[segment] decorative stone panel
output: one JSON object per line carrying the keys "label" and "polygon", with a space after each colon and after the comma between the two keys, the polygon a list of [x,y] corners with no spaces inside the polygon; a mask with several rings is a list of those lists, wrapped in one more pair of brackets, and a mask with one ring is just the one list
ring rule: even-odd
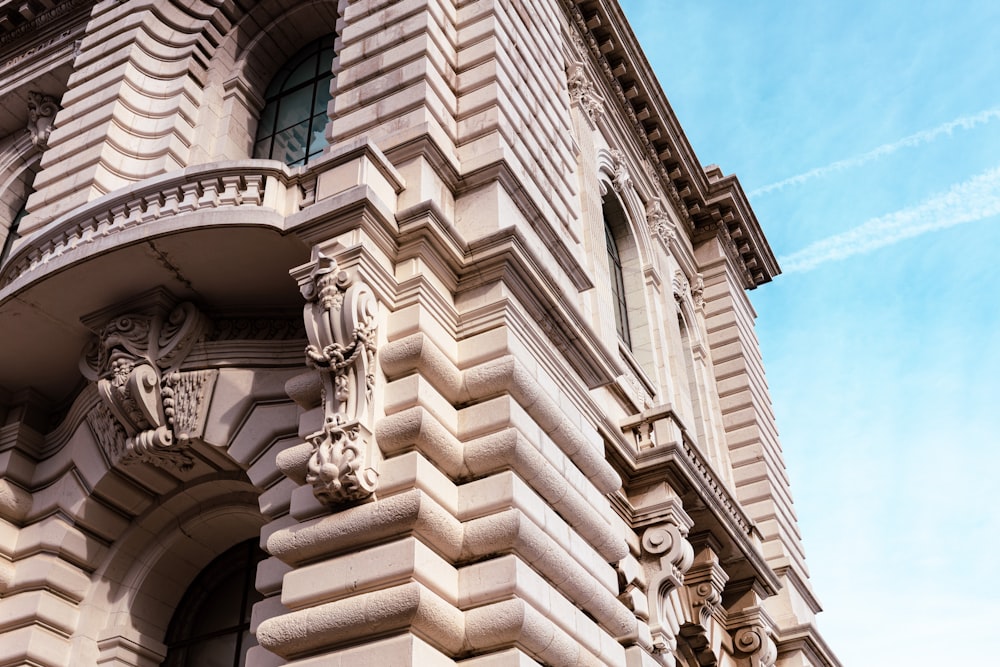
{"label": "decorative stone panel", "polygon": [[375,491],[378,474],[374,465],[377,460],[377,451],[371,426],[371,401],[375,378],[377,303],[369,286],[338,267],[337,261],[314,247],[312,261],[291,271],[306,301],[304,318],[309,344],[305,351],[307,364],[319,374],[321,394],[322,421],[318,428],[304,438],[311,448],[306,468],[305,481],[313,486],[315,497],[329,507],[369,498]]}
{"label": "decorative stone panel", "polygon": [[196,344],[206,333],[209,322],[192,303],[182,303],[169,310],[164,300],[154,298],[149,310],[114,316],[97,329],[97,334],[85,350],[81,362],[81,372],[95,384],[102,401],[87,416],[88,423],[113,466],[144,462],[185,471],[194,464],[189,449],[190,440],[202,436],[207,405],[218,372],[214,370],[180,371],[180,366]]}

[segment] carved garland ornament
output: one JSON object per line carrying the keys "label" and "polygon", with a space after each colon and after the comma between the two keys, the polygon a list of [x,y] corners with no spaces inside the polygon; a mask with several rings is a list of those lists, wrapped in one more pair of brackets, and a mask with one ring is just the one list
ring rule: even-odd
{"label": "carved garland ornament", "polygon": [[309,344],[305,351],[308,365],[320,374],[324,419],[322,429],[305,437],[313,450],[307,465],[306,481],[314,486],[314,495],[327,506],[366,499],[374,492],[377,482],[373,436],[369,427],[371,399],[374,383],[375,340],[377,319],[377,303],[370,288],[339,269],[336,261],[315,249],[311,263],[293,271],[305,299],[304,318]]}
{"label": "carved garland ornament", "polygon": [[158,466],[187,470],[194,464],[189,445],[190,440],[201,436],[204,425],[205,409],[217,375],[216,370],[178,371],[181,364],[207,329],[208,321],[191,303],[182,303],[168,313],[135,313],[116,317],[102,327],[85,351],[80,365],[84,376],[96,383],[101,402],[88,416],[88,422],[113,465],[148,462]]}

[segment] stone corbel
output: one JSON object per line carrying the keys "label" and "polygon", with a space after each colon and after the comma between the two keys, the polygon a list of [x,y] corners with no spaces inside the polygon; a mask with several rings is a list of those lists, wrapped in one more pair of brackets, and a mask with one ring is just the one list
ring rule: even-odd
{"label": "stone corbel", "polygon": [[46,148],[48,139],[52,131],[55,115],[59,108],[57,101],[54,97],[29,90],[28,97],[28,112],[29,118],[27,127],[31,135],[32,143],[40,149]]}
{"label": "stone corbel", "polygon": [[695,547],[695,557],[692,565],[685,574],[684,586],[680,593],[684,603],[685,619],[680,632],[686,638],[698,661],[699,667],[714,667],[719,663],[711,645],[711,635],[710,620],[720,609],[724,587],[729,578],[719,561],[718,553],[720,549],[710,535],[703,535],[693,540]]}
{"label": "stone corbel", "polygon": [[672,504],[662,521],[647,527],[642,535],[641,544],[644,564],[648,573],[647,595],[649,614],[649,624],[654,649],[659,655],[663,664],[672,667],[675,663],[673,656],[676,652],[681,620],[669,598],[684,583],[684,574],[691,565],[694,557],[693,548],[686,538],[693,523],[677,502]]}
{"label": "stone corbel", "polygon": [[733,636],[734,648],[737,654],[746,658],[750,667],[774,667],[777,656],[777,648],[766,627],[760,623],[739,628]]}
{"label": "stone corbel", "polygon": [[170,310],[161,298],[143,312],[134,312],[107,319],[83,353],[80,366],[85,377],[94,382],[101,401],[88,415],[88,423],[114,466],[145,462],[164,467],[187,470],[194,464],[189,445],[192,439],[202,437],[206,408],[217,374],[216,370],[179,371],[181,364],[208,329],[208,321],[193,304],[183,303]]}
{"label": "stone corbel", "polygon": [[307,364],[319,374],[322,412],[322,426],[305,438],[311,448],[304,480],[310,484],[317,499],[328,507],[368,499],[376,490],[378,452],[371,426],[376,344],[377,302],[369,286],[339,268],[336,261],[314,248],[311,262],[291,271],[305,299],[304,318],[309,344],[305,351]]}

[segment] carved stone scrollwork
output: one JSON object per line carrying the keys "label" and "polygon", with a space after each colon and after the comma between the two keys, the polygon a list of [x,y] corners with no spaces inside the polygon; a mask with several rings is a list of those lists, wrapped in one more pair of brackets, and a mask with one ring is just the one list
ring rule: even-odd
{"label": "carved stone scrollwork", "polygon": [[158,466],[187,470],[193,465],[188,441],[201,436],[204,425],[205,409],[217,375],[215,370],[180,372],[178,368],[209,327],[207,319],[190,303],[183,303],[168,312],[163,308],[154,308],[152,313],[133,313],[116,317],[102,327],[85,350],[80,366],[84,376],[95,382],[102,403],[88,415],[88,422],[113,465],[148,462]]}
{"label": "carved stone scrollwork", "polygon": [[626,162],[624,153],[616,149],[611,151],[611,156],[613,164],[612,186],[616,192],[622,193],[632,188],[632,180]]}
{"label": "carved stone scrollwork", "polygon": [[704,307],[704,282],[702,274],[699,273],[695,275],[694,281],[690,284],[690,292],[696,308],[701,309]]}
{"label": "carved stone scrollwork", "polygon": [[761,625],[752,625],[739,629],[733,636],[734,647],[739,653],[749,656],[751,667],[774,667],[777,656],[777,649],[775,644],[766,628]]}
{"label": "carved stone scrollwork", "polygon": [[314,495],[327,506],[363,500],[371,496],[377,487],[376,450],[370,425],[376,343],[377,303],[370,288],[340,269],[335,260],[314,248],[312,262],[293,271],[305,299],[304,318],[309,344],[305,351],[307,364],[320,374],[324,421],[322,428],[305,438],[313,449],[307,466],[306,481],[314,487]]}
{"label": "carved stone scrollwork", "polygon": [[603,112],[604,106],[603,102],[596,92],[594,86],[588,77],[584,66],[580,63],[573,63],[568,67],[567,80],[571,103],[579,105],[591,121],[595,121],[598,114]]}
{"label": "carved stone scrollwork", "polygon": [[667,244],[676,240],[676,226],[665,209],[660,199],[656,198],[651,200],[647,203],[646,212],[647,223],[651,233],[660,238]]}
{"label": "carved stone scrollwork", "polygon": [[681,620],[668,597],[676,595],[676,590],[683,585],[685,571],[691,566],[694,557],[692,545],[685,538],[692,522],[680,508],[676,506],[666,522],[648,527],[642,536],[641,543],[647,569],[650,573],[647,591],[649,614],[649,625],[655,651],[660,655],[661,662],[669,667],[675,664],[673,656],[676,652]]}
{"label": "carved stone scrollwork", "polygon": [[719,547],[710,536],[702,535],[696,541],[696,553],[693,564],[686,573],[682,597],[685,603],[685,620],[681,629],[681,635],[685,637],[689,646],[694,653],[700,667],[715,667],[718,663],[717,658],[712,650],[710,621],[722,603],[722,593],[729,576],[721,566],[718,556]]}
{"label": "carved stone scrollwork", "polygon": [[683,272],[679,269],[674,272],[672,279],[672,289],[674,297],[677,302],[682,302],[689,293],[690,287],[688,282]]}
{"label": "carved stone scrollwork", "polygon": [[46,148],[48,139],[52,130],[55,115],[59,108],[57,101],[54,97],[31,91],[28,94],[28,129],[31,135],[32,144],[41,149]]}

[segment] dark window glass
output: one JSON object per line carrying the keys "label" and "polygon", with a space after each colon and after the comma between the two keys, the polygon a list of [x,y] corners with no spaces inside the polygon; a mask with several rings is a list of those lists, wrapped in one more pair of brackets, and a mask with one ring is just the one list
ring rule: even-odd
{"label": "dark window glass", "polygon": [[247,650],[256,644],[249,630],[251,606],[263,597],[255,590],[254,583],[257,565],[266,555],[258,548],[256,539],[251,539],[230,549],[217,558],[202,571],[188,589],[176,610],[167,633],[166,643],[169,650],[163,667],[239,667],[244,664]]}
{"label": "dark window glass", "polygon": [[605,218],[605,232],[609,267],[611,275],[612,293],[615,315],[616,328],[619,336],[626,346],[631,350],[631,345],[623,270],[618,245],[614,234],[608,222]]}
{"label": "dark window glass", "polygon": [[326,110],[331,97],[330,93],[334,37],[329,35],[306,46],[281,69],[268,87],[265,106],[261,114],[254,146],[254,157],[280,160],[291,166],[299,166],[322,153],[327,144],[325,133],[327,119]]}

